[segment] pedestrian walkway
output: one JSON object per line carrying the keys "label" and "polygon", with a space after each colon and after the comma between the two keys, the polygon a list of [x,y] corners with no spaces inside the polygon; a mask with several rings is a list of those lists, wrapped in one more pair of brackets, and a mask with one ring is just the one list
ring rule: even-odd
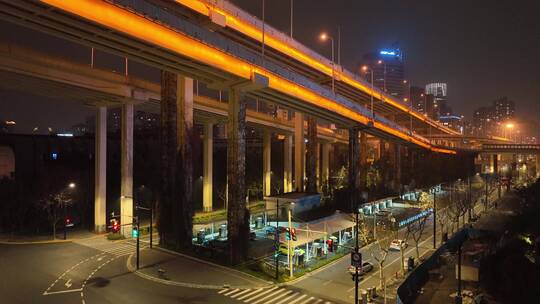
{"label": "pedestrian walkway", "polygon": [[[136,239],[130,239],[118,241],[111,241],[106,239],[106,237],[101,238],[92,238],[86,239],[74,240],[74,243],[88,247],[107,253],[117,256],[122,256],[131,254],[136,252]],[[140,250],[142,250],[149,247],[149,236],[142,236],[140,239]]]}
{"label": "pedestrian walkway", "polygon": [[244,303],[253,304],[329,304],[334,303],[294,290],[276,286],[269,288],[239,289],[224,288],[218,291],[218,294]]}

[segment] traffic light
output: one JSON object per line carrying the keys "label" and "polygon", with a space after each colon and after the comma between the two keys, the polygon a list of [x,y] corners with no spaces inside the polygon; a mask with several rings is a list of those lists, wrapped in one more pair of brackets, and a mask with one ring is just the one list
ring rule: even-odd
{"label": "traffic light", "polygon": [[293,241],[297,241],[296,232],[295,228],[292,228],[291,231],[291,237]]}
{"label": "traffic light", "polygon": [[73,224],[71,218],[67,217],[65,219],[65,227],[71,227],[75,224]]}
{"label": "traffic light", "polygon": [[132,227],[132,237],[134,238],[138,238],[139,234],[139,231],[137,225],[134,224]]}
{"label": "traffic light", "polygon": [[286,228],[286,239],[287,241],[291,239],[291,232],[289,228]]}

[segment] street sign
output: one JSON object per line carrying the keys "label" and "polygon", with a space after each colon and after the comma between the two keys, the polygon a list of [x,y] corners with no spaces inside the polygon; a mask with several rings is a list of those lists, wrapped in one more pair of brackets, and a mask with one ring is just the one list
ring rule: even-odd
{"label": "street sign", "polygon": [[351,266],[356,267],[361,267],[362,265],[362,254],[359,252],[351,252]]}

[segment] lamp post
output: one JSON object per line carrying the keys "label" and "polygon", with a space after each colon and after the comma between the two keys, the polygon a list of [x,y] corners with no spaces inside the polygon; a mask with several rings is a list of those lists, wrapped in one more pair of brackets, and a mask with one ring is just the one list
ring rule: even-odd
{"label": "lamp post", "polygon": [[371,89],[370,100],[371,106],[370,104],[371,109],[371,113],[372,121],[374,118],[374,92],[373,73],[373,69],[369,68],[369,67],[365,65],[363,66],[362,67],[362,71],[366,73],[369,71],[371,80]]}
{"label": "lamp post", "polygon": [[[65,202],[64,201],[63,208],[64,218],[63,239],[66,240],[67,238],[67,227],[68,223],[67,222],[67,207]],[[76,186],[76,184],[72,182],[68,184],[68,190],[71,190],[75,188]]]}
{"label": "lamp post", "polygon": [[386,85],[386,64],[383,60],[379,60],[378,59],[377,64],[382,64],[383,66],[383,90],[386,94],[387,90]]}
{"label": "lamp post", "polygon": [[319,38],[323,41],[331,40],[331,48],[332,66],[332,91],[335,95],[335,65],[334,46],[334,41],[333,37],[332,37],[326,33],[322,33]]}
{"label": "lamp post", "polygon": [[293,38],[293,14],[294,0],[290,0],[290,38]]}
{"label": "lamp post", "polygon": [[408,90],[407,97],[405,101],[408,101],[409,103],[409,107],[410,125],[410,130],[411,136],[413,132],[412,117],[412,106],[411,87],[411,82],[407,80],[403,80],[403,83],[408,86]]}

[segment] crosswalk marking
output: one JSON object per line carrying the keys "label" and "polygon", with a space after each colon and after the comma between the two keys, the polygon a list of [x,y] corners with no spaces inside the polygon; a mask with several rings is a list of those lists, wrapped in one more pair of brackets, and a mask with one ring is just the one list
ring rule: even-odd
{"label": "crosswalk marking", "polygon": [[281,298],[293,292],[292,290],[289,290],[284,293],[282,293],[282,294],[275,297],[271,300],[269,300],[271,301],[266,303],[268,303],[279,300]]}
{"label": "crosswalk marking", "polygon": [[240,289],[235,289],[231,290],[228,292],[223,295],[227,295],[226,296],[234,293],[238,291]]}
{"label": "crosswalk marking", "polygon": [[296,292],[291,295],[281,300],[280,302],[276,303],[277,304],[282,304],[286,303],[286,302],[299,294],[300,293]]}
{"label": "crosswalk marking", "polygon": [[314,300],[314,297],[310,297],[310,298],[304,301],[299,303],[300,304],[306,304],[312,300],[313,298]]}
{"label": "crosswalk marking", "polygon": [[247,289],[243,291],[235,294],[231,296],[231,298],[235,298],[243,294],[247,293],[251,291],[251,289]]}
{"label": "crosswalk marking", "polygon": [[245,295],[242,295],[244,296],[238,298],[238,300],[242,300],[254,295],[255,294],[263,291],[265,289],[259,288],[261,289],[256,289],[253,291]]}
{"label": "crosswalk marking", "polygon": [[328,304],[332,304],[332,303],[306,294],[277,286],[270,288],[260,288],[254,289],[250,288],[244,289],[240,288],[234,289],[226,288],[220,289],[217,293],[235,300],[250,304],[321,304],[323,303]]}
{"label": "crosswalk marking", "polygon": [[274,296],[275,296],[283,291],[286,291],[283,289],[278,289],[278,290],[273,292],[262,298],[252,303],[252,304],[256,304],[260,303],[265,300]]}
{"label": "crosswalk marking", "polygon": [[276,285],[275,287],[267,290],[266,291],[259,294],[255,296],[244,300],[244,302],[248,303],[253,300],[262,296],[273,291],[274,290],[278,288]]}
{"label": "crosswalk marking", "polygon": [[303,295],[291,302],[288,304],[293,304],[299,301],[308,295],[303,294]]}
{"label": "crosswalk marking", "polygon": [[[80,240],[75,241],[77,244],[92,248],[113,255],[118,256],[122,256],[134,253],[136,252],[136,240],[132,239],[121,241],[112,242],[104,238],[94,238],[90,239],[86,239]],[[139,246],[140,250],[145,249],[149,247],[149,243],[145,240],[150,238],[147,236],[141,238]]]}

